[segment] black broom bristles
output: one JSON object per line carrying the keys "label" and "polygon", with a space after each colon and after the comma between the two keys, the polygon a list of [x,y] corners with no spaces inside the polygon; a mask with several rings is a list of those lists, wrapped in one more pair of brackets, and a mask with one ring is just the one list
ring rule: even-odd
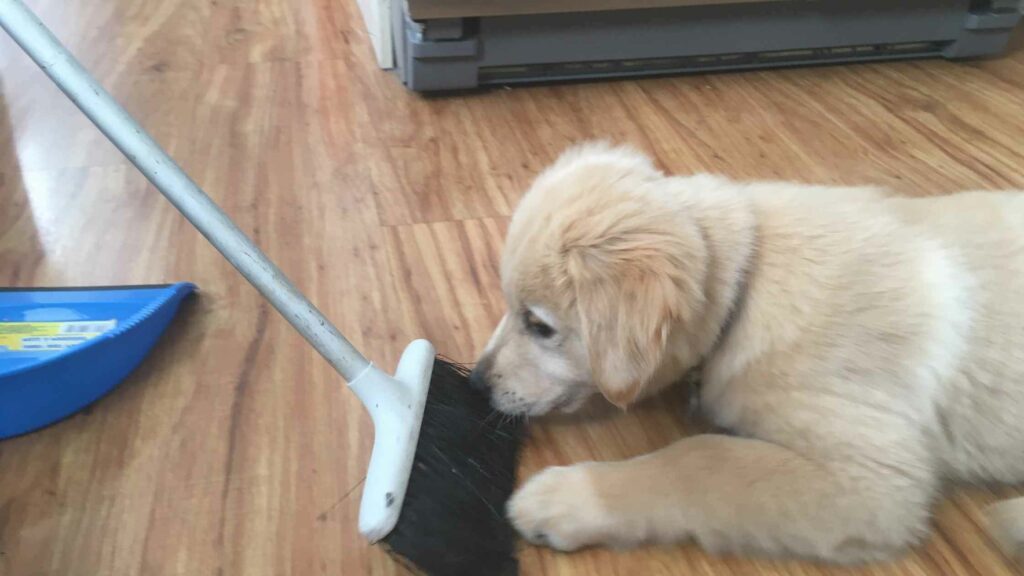
{"label": "black broom bristles", "polygon": [[517,459],[523,433],[519,419],[496,414],[484,393],[471,387],[468,382],[469,369],[438,358],[435,363],[409,485],[398,524],[381,542],[417,572],[434,576],[511,576],[519,572],[515,551],[516,535],[505,517],[505,505],[514,488]]}

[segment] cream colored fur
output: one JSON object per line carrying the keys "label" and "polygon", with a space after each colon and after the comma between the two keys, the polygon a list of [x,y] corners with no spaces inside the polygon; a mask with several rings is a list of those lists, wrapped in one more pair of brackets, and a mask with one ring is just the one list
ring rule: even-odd
{"label": "cream colored fur", "polygon": [[[550,468],[527,481],[509,503],[510,520],[527,539],[567,551],[593,545],[622,546],[693,539],[710,550],[796,555],[845,563],[888,557],[923,539],[929,528],[929,510],[944,480],[1020,482],[1024,479],[1024,194],[972,192],[926,199],[897,198],[872,188],[828,188],[778,182],[744,183],[708,175],[669,177],[636,151],[597,144],[572,149],[540,176],[515,211],[500,271],[509,310],[482,357],[473,380],[491,387],[494,406],[509,413],[541,414],[554,409],[572,410],[597,390],[621,408],[677,380],[694,367],[702,368],[701,409],[731,435],[694,436],[634,460]],[[1024,540],[1024,500],[1005,503],[991,514],[997,535],[1010,551]]]}

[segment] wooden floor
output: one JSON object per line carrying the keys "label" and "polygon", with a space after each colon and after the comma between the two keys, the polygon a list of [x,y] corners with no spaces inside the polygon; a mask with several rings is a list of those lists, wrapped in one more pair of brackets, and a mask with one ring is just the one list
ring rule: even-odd
{"label": "wooden floor", "polygon": [[[1024,40],[1019,34],[1008,57],[979,63],[917,62],[510,89],[441,98],[422,98],[406,92],[390,74],[377,70],[353,0],[35,0],[30,3],[110,89],[367,355],[390,369],[407,340],[425,335],[446,355],[470,362],[502,312],[496,265],[508,216],[533,175],[568,144],[594,136],[635,143],[673,172],[717,171],[739,178],[784,178],[823,183],[884,184],[918,196],[969,188],[1024,188]],[[355,530],[355,515],[372,437],[368,419],[334,373],[64,99],[5,37],[0,50],[0,285],[23,286],[195,282],[202,288],[146,363],[115,392],[82,414],[37,433],[0,443],[0,575],[56,575],[403,574],[382,550],[365,545]],[[522,574],[795,574],[933,574],[995,576],[1014,573],[980,529],[979,506],[1011,490],[959,490],[937,508],[936,530],[923,549],[891,563],[857,569],[837,569],[805,563],[711,557],[689,546],[618,553],[599,550],[565,556],[523,546]],[[520,472],[524,478],[548,464],[619,458],[651,450],[687,433],[679,403],[649,403],[628,414],[598,414],[583,420],[536,421]]]}

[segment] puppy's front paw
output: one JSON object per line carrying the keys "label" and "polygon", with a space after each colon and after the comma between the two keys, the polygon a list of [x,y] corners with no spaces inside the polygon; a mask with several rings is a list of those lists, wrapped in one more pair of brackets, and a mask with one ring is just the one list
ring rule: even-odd
{"label": "puppy's front paw", "polygon": [[561,551],[573,551],[590,545],[611,543],[616,540],[614,519],[599,497],[592,468],[585,464],[567,467],[554,467],[546,469],[529,480],[510,500],[508,506],[508,515],[513,525],[525,539],[535,544],[548,546]]}

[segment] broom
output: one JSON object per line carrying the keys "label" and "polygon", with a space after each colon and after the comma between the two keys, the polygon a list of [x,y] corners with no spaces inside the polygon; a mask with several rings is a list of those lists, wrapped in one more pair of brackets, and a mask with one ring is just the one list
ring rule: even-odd
{"label": "broom", "polygon": [[347,340],[97,82],[21,0],[0,0],[0,25],[76,105],[147,178],[295,328],[321,354],[347,382],[371,416],[375,431],[374,444],[364,484],[358,520],[360,533],[372,542],[381,541],[419,571],[431,574],[515,574],[514,534],[501,513],[513,488],[516,459],[521,436],[519,423],[490,417],[493,413],[486,396],[469,386],[466,369],[435,357],[433,345],[421,339],[406,347],[393,377],[372,364]]}

